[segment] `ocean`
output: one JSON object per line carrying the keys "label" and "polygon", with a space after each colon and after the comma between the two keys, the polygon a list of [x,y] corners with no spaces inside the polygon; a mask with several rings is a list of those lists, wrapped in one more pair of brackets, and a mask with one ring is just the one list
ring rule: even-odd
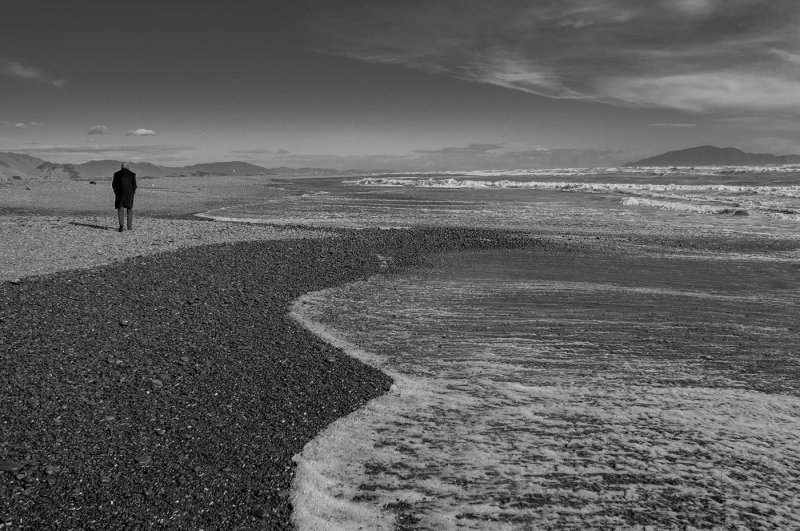
{"label": "ocean", "polygon": [[293,305],[293,316],[323,338],[391,375],[396,380],[391,392],[333,424],[296,456],[298,467],[292,498],[295,521],[300,529],[545,529],[700,527],[785,529],[800,527],[800,353],[797,348],[800,313],[800,167],[628,168],[364,175],[274,182],[284,193],[282,199],[209,211],[207,217],[269,223],[343,227],[471,226],[524,231],[550,245],[530,249],[438,255],[416,270],[391,275],[391,257],[382,257],[389,274],[304,296]]}

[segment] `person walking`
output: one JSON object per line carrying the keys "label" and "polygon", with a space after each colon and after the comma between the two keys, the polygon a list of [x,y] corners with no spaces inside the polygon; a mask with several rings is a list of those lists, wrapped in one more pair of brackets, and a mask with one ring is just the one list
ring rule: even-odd
{"label": "person walking", "polygon": [[137,188],[136,179],[136,174],[129,170],[129,162],[123,162],[120,170],[114,173],[112,182],[112,186],[115,196],[115,209],[117,209],[119,225],[118,232],[124,232],[123,223],[125,219],[124,210],[127,209],[127,230],[133,230],[133,208],[134,196]]}

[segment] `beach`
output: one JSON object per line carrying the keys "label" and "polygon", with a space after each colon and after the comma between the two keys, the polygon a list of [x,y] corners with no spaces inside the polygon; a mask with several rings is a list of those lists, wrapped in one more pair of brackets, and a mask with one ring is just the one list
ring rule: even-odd
{"label": "beach", "polygon": [[[137,218],[134,232],[116,233],[114,218],[59,195],[58,208],[48,213],[47,183],[38,183],[40,196],[36,210],[12,201],[13,194],[3,194],[3,236],[0,328],[2,367],[0,524],[13,528],[52,528],[119,529],[157,525],[175,528],[290,528],[289,490],[294,471],[293,456],[326,425],[388,390],[392,381],[385,375],[328,346],[286,316],[292,300],[307,292],[363,279],[381,271],[377,254],[394,256],[393,270],[415,262],[423,252],[522,244],[519,237],[502,242],[478,231],[365,231],[358,233],[327,233],[256,225],[175,219],[188,213],[181,204]],[[56,183],[57,191],[84,188],[88,183]]]}
{"label": "beach", "polygon": [[0,359],[2,365],[0,522],[11,528],[44,527],[111,529],[159,526],[179,528],[429,528],[637,526],[783,526],[791,524],[796,478],[796,339],[798,239],[723,228],[733,217],[662,216],[618,206],[620,199],[535,191],[532,204],[515,192],[376,190],[339,184],[341,179],[305,183],[277,182],[255,177],[155,180],[136,197],[143,208],[133,231],[118,233],[106,183],[60,182],[13,183],[0,189],[0,227],[6,244],[0,252]]}

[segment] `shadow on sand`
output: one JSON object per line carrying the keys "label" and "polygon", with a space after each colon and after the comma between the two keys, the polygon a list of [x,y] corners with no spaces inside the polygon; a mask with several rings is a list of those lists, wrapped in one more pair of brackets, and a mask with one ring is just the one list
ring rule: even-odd
{"label": "shadow on sand", "polygon": [[113,227],[103,226],[94,224],[90,224],[77,222],[69,222],[69,224],[77,226],[87,227],[95,229],[104,230],[114,230]]}

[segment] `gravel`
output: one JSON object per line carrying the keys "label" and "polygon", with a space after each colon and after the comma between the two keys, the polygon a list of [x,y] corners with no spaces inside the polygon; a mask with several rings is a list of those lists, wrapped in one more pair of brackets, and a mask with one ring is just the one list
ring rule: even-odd
{"label": "gravel", "polygon": [[103,267],[57,273],[0,284],[0,522],[9,528],[129,529],[157,526],[186,529],[278,529],[291,527],[289,493],[294,469],[291,457],[328,424],[387,391],[392,381],[384,374],[342,354],[294,323],[286,314],[291,301],[306,292],[358,280],[379,272],[382,262],[375,255],[393,256],[392,271],[418,264],[424,253],[537,244],[524,235],[463,229],[341,231],[335,238],[217,244],[134,258]]}

